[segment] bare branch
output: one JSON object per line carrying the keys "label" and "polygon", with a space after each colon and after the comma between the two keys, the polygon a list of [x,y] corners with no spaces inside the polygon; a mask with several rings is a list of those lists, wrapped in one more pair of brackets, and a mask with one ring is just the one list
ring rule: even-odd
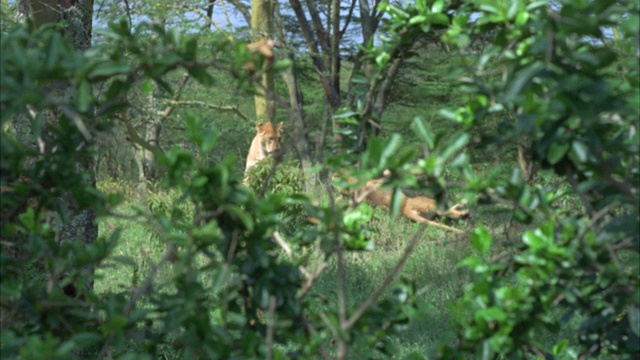
{"label": "bare branch", "polygon": [[276,243],[285,251],[286,255],[290,258],[292,257],[292,251],[288,244],[282,238],[278,231],[273,231],[272,236]]}
{"label": "bare branch", "polygon": [[[188,72],[183,75],[183,76],[179,85],[174,94],[172,98],[172,101],[178,101],[180,97],[182,91],[188,80],[190,76]],[[172,103],[164,110],[159,113],[160,117],[158,121],[159,122],[163,122],[172,113],[174,109],[176,104]]]}
{"label": "bare branch", "polygon": [[356,2],[356,0],[352,0],[348,13],[346,17],[344,25],[342,29],[339,33],[339,37],[342,38],[344,35],[349,24],[350,24],[355,6]]}
{"label": "bare branch", "polygon": [[180,100],[162,99],[163,102],[175,105],[194,106],[201,106],[216,110],[232,112],[246,121],[250,121],[249,117],[246,116],[243,112],[239,110],[238,105],[232,106],[227,106],[210,104],[202,101],[188,100]]}
{"label": "bare branch", "polygon": [[276,299],[274,295],[271,295],[269,298],[268,315],[266,320],[267,324],[266,333],[266,340],[265,338],[266,346],[266,360],[272,360],[273,350],[274,327],[275,319]]}
{"label": "bare branch", "polygon": [[[247,24],[251,24],[251,15],[248,8],[239,0],[226,0],[228,1],[242,14]],[[224,7],[224,0],[222,3]]]}
{"label": "bare branch", "polygon": [[126,113],[121,113],[116,115],[117,118],[124,123],[127,131],[127,135],[129,136],[129,140],[134,143],[151,152],[155,153],[158,149],[152,145],[141,137],[131,123]]}

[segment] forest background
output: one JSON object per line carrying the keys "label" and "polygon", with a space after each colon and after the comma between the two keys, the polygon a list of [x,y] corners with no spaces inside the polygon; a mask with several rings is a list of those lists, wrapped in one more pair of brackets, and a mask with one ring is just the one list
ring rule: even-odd
{"label": "forest background", "polygon": [[[638,189],[638,4],[625,2],[419,1],[409,4],[380,1],[257,2],[220,1],[178,5],[168,2],[21,1],[17,4],[2,2],[2,153],[1,157],[2,231],[0,306],[2,356],[12,358],[387,358],[526,357],[537,358],[636,357],[640,348]],[[388,212],[338,198],[330,175],[344,168],[361,183],[391,171],[386,187],[413,195],[422,194],[438,199],[443,207],[459,200],[468,201],[472,219],[448,224],[466,231],[463,236],[399,219],[397,199]],[[244,158],[259,121],[284,122],[282,162],[266,161],[256,172],[249,189],[241,185]],[[230,15],[247,25],[230,27],[208,20]]]}

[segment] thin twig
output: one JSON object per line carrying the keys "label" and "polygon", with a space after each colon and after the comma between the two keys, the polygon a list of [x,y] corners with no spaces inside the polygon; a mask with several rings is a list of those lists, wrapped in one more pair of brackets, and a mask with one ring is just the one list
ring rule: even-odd
{"label": "thin twig", "polygon": [[176,105],[197,106],[201,106],[206,107],[212,109],[223,111],[232,112],[243,119],[243,120],[250,121],[249,117],[239,110],[238,105],[232,106],[227,106],[210,104],[202,101],[190,100],[182,100],[162,99],[163,102],[170,104]]}
{"label": "thin twig", "polygon": [[179,99],[184,88],[190,77],[189,73],[185,72],[172,98],[169,106],[159,113],[160,117],[156,122],[162,122],[168,118],[171,114],[175,108],[175,106]]}
{"label": "thin twig", "polygon": [[313,284],[320,274],[329,267],[329,264],[324,260],[313,273],[313,274],[308,273],[305,268],[301,266],[300,269],[305,277],[305,282],[297,295],[298,299],[302,299],[308,292],[311,288]]}
{"label": "thin twig", "polygon": [[266,337],[265,342],[266,340],[266,360],[272,360],[273,344],[274,330],[276,301],[275,296],[271,295],[269,299],[268,315],[267,320]]}
{"label": "thin twig", "polygon": [[272,236],[276,243],[285,251],[286,255],[290,258],[292,257],[292,251],[288,244],[282,238],[278,231],[273,231]]}

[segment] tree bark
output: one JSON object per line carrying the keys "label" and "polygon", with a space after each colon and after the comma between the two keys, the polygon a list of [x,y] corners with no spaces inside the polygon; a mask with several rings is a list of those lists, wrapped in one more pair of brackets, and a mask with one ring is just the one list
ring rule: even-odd
{"label": "tree bark", "polygon": [[[305,178],[305,190],[310,190],[317,183],[315,175],[311,171],[313,163],[310,150],[309,142],[306,136],[306,128],[304,123],[302,94],[299,85],[296,73],[294,67],[289,67],[281,72],[281,76],[288,90],[290,111],[290,122],[292,123],[294,131],[293,136],[294,142],[301,164],[304,180]],[[274,9],[274,23],[278,32],[279,36],[282,40],[283,46],[286,50],[282,52],[289,60],[293,60],[293,55],[288,44],[284,33],[284,29],[279,12],[279,8]]]}
{"label": "tree bark", "polygon": [[282,72],[282,78],[288,88],[290,109],[290,120],[294,129],[293,137],[296,149],[298,153],[305,182],[305,190],[309,190],[315,185],[316,180],[311,171],[312,165],[312,161],[303,118],[302,105],[298,83],[293,68],[288,68]]}
{"label": "tree bark", "polygon": [[[269,64],[265,62],[256,93],[254,97],[256,116],[258,122],[270,122],[275,120],[275,101],[274,97],[275,85],[273,73],[269,71],[264,71]],[[261,39],[270,39],[272,36],[272,27],[274,8],[273,0],[252,0],[251,29],[255,42]]]}
{"label": "tree bark", "polygon": [[340,95],[340,54],[339,45],[341,37],[340,28],[340,0],[332,0],[332,9],[331,18],[332,30],[330,55],[331,71],[331,77],[334,87],[335,93]]}
{"label": "tree bark", "polygon": [[339,94],[335,91],[335,87],[327,70],[327,66],[318,48],[318,43],[320,40],[321,48],[327,50],[327,44],[323,45],[326,36],[324,31],[318,21],[314,21],[314,26],[316,29],[316,34],[319,40],[315,38],[305,12],[299,0],[290,0],[290,4],[300,25],[302,33],[314,65],[318,73],[326,97],[331,105],[332,109],[335,110],[339,107],[341,102]]}
{"label": "tree bark", "polygon": [[[48,23],[57,22],[63,22],[67,25],[60,30],[76,49],[85,50],[90,46],[91,38],[91,25],[93,0],[20,0],[19,7],[33,22],[36,27],[40,27]],[[98,231],[94,210],[79,207],[70,192],[63,193],[60,199],[66,208],[67,216],[48,216],[56,233],[56,238],[59,243],[77,241],[87,244],[97,240]],[[52,128],[57,126],[58,120],[61,114],[58,108],[44,112],[45,124],[42,130],[40,139],[35,142],[32,130],[31,118],[26,114],[16,116],[13,123],[16,139],[32,149],[42,153],[56,152],[54,145],[55,135]],[[92,157],[86,153],[75,163],[74,170],[75,174],[91,187],[95,188],[96,183]],[[64,292],[71,297],[82,293],[73,285],[65,286]],[[67,98],[72,96],[68,88],[60,90],[51,96]],[[89,290],[93,288],[93,281],[88,281],[85,285],[85,289]],[[94,269],[82,269],[88,273],[92,273]],[[40,179],[31,179],[35,181]]]}
{"label": "tree bark", "polygon": [[[206,7],[206,15],[208,19],[212,19],[215,0],[209,0]],[[209,22],[208,26],[209,24],[210,29],[213,29],[213,22]]]}

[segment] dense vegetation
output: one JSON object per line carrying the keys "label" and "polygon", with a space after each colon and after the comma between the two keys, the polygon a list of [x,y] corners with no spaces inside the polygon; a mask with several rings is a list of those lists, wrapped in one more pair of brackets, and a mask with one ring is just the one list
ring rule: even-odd
{"label": "dense vegetation", "polygon": [[[1,36],[1,158],[0,350],[3,358],[178,358],[635,358],[640,354],[639,80],[638,5],[624,2],[539,2],[486,0],[478,2],[417,1],[402,5],[380,2],[379,42],[367,41],[343,58],[320,40],[321,57],[297,45],[311,42],[298,14],[279,19],[295,45],[274,49],[276,56],[248,50],[246,32],[203,31],[182,8],[165,2],[135,4],[123,15],[106,5],[100,21],[111,20],[107,27],[97,27],[89,49],[76,36],[78,5],[65,10],[60,22],[38,24],[38,19],[17,23],[3,1]],[[463,236],[398,218],[398,203],[389,212],[338,196],[331,173],[346,169],[362,183],[390,172],[385,188],[437,198],[442,207],[462,199],[469,203],[472,219],[447,223],[466,232]],[[278,108],[272,121],[285,122],[284,159],[264,161],[251,178],[249,188],[242,185],[244,161],[254,131],[259,96],[265,89]],[[96,216],[97,235],[75,221]],[[327,18],[340,2],[317,2]],[[376,9],[360,16],[363,25],[375,18]],[[268,73],[276,79],[273,89],[264,84]],[[330,70],[336,62],[353,73]]]}

